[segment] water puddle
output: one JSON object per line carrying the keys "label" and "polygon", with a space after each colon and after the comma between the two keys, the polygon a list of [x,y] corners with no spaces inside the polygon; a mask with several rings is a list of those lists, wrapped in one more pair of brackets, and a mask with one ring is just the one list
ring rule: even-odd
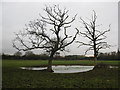
{"label": "water puddle", "polygon": [[118,68],[118,66],[109,66],[109,68]]}
{"label": "water puddle", "polygon": [[[52,66],[52,68],[54,72],[52,73],[72,73],[85,72],[92,70],[94,67],[95,66],[88,66],[74,65],[59,65],[55,66]],[[21,69],[32,70],[40,70],[47,69],[47,67],[20,67]]]}

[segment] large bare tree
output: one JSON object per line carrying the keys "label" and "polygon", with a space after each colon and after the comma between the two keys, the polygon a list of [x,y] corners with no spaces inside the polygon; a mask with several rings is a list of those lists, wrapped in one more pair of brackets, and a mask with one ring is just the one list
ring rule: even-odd
{"label": "large bare tree", "polygon": [[[105,35],[105,33],[109,32],[110,30],[110,26],[109,24],[109,29],[107,30],[98,30],[98,28],[97,27],[101,25],[96,25],[97,16],[95,11],[93,11],[92,18],[93,19],[89,19],[90,22],[89,23],[84,20],[81,18],[80,17],[80,21],[84,26],[85,30],[83,32],[79,32],[79,36],[80,35],[88,39],[90,41],[88,42],[78,41],[76,42],[81,44],[78,46],[82,46],[85,45],[89,47],[86,51],[85,54],[89,51],[91,50],[94,51],[94,60],[96,64],[96,62],[99,50],[108,48],[112,45],[107,44],[107,42],[103,40],[107,38]],[[78,30],[77,27],[76,30]]]}
{"label": "large bare tree", "polygon": [[46,12],[46,16],[42,16],[40,13],[40,19],[34,20],[35,21],[30,21],[28,25],[26,25],[25,29],[16,34],[16,38],[13,41],[13,47],[20,51],[22,50],[25,51],[35,49],[42,49],[49,53],[50,60],[49,58],[47,70],[49,71],[53,71],[52,68],[52,61],[54,56],[57,51],[65,51],[65,47],[73,43],[76,38],[79,31],[75,29],[75,31],[71,33],[74,33],[74,35],[69,35],[68,32],[68,28],[71,27],[71,23],[75,20],[76,15],[72,18],[70,19],[68,14],[68,10],[65,9],[67,8],[61,9],[60,9],[59,5],[55,5],[51,6],[45,6],[44,11]]}

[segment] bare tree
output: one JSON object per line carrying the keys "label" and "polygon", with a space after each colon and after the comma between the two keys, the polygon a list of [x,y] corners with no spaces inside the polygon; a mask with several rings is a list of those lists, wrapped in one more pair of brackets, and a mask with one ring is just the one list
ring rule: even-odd
{"label": "bare tree", "polygon": [[26,51],[24,55],[27,56],[34,56],[35,54],[31,51]]}
{"label": "bare tree", "polygon": [[65,7],[62,11],[62,9],[60,9],[59,5],[54,5],[53,7],[51,6],[45,6],[44,11],[45,11],[47,16],[44,16],[40,15],[41,18],[34,21],[30,21],[30,23],[28,24],[23,32],[21,30],[20,32],[16,34],[16,38],[13,41],[13,47],[20,51],[22,50],[25,51],[35,49],[42,49],[49,53],[50,60],[49,58],[47,70],[49,71],[53,71],[52,68],[52,62],[54,55],[57,51],[65,51],[65,47],[73,43],[77,36],[77,34],[80,32],[77,30],[75,30],[74,35],[69,35],[68,32],[68,28],[71,27],[71,23],[75,20],[76,14],[70,21],[69,17],[68,12]]}
{"label": "bare tree", "polygon": [[16,56],[22,56],[22,52],[21,52],[18,51],[13,54]]}
{"label": "bare tree", "polygon": [[[94,52],[94,60],[96,64],[96,62],[99,50],[108,48],[112,45],[108,45],[107,42],[104,41],[104,39],[108,38],[105,36],[105,32],[106,33],[110,31],[110,26],[109,24],[109,29],[107,30],[102,31],[97,29],[97,27],[100,25],[96,25],[97,16],[95,11],[93,11],[92,19],[88,19],[91,21],[88,23],[81,18],[80,19],[83,25],[84,25],[85,31],[83,32],[79,32],[79,36],[80,35],[90,40],[89,41],[88,43],[79,41],[76,42],[81,44],[79,46],[85,45],[90,47],[86,50],[85,55],[88,51],[93,50]],[[76,30],[78,30],[77,27]]]}

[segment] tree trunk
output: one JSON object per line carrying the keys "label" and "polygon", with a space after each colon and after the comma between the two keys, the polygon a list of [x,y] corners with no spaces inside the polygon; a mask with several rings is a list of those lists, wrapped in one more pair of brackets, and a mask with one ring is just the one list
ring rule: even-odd
{"label": "tree trunk", "polygon": [[52,52],[50,56],[50,58],[48,62],[47,71],[50,72],[54,72],[52,69],[52,62],[54,54],[54,52]]}
{"label": "tree trunk", "polygon": [[94,66],[96,66],[97,56],[96,43],[96,41],[92,42],[94,43],[94,48],[93,46],[94,50]]}
{"label": "tree trunk", "polygon": [[94,56],[94,66],[96,66],[97,62],[97,58],[98,57]]}
{"label": "tree trunk", "polygon": [[48,62],[48,64],[47,71],[50,72],[54,72],[52,69],[52,58],[50,58]]}

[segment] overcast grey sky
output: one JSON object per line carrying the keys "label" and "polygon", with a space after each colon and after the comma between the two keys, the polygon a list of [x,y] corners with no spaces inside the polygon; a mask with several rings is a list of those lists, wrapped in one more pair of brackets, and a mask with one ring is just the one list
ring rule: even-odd
{"label": "overcast grey sky", "polygon": [[[23,29],[25,26],[26,23],[27,25],[29,21],[39,18],[39,12],[41,15],[45,15],[45,13],[43,11],[44,5],[48,5],[59,4],[61,8],[67,7],[65,8],[69,10],[69,13],[70,17],[74,16],[76,13],[77,15],[75,22],[72,24],[72,28],[70,30],[71,34],[72,33],[75,27],[79,28],[83,25],[79,22],[81,20],[78,18],[82,17],[85,21],[86,20],[88,19],[85,17],[91,18],[92,12],[93,14],[92,10],[95,10],[97,14],[97,23],[98,25],[102,24],[103,25],[99,28],[105,30],[109,28],[109,24],[111,24],[111,30],[110,32],[106,34],[107,38],[106,41],[110,44],[114,46],[109,49],[103,50],[100,51],[103,52],[107,52],[116,51],[118,47],[118,3],[116,2],[58,2],[53,3],[52,1],[51,3],[45,2],[3,2],[2,5],[2,28],[3,26],[2,35],[2,52],[9,54],[12,54],[16,52],[16,51],[12,46],[12,41],[14,38],[15,37],[14,32],[18,32],[19,30],[23,30]],[[78,54],[76,55],[84,54],[85,50],[87,49],[86,46],[83,46],[79,48],[77,48],[78,44],[74,43],[68,47],[68,49],[71,51],[68,53],[61,53],[64,54]],[[81,37],[76,38],[82,41],[83,41],[87,40]],[[42,53],[39,51],[34,51],[37,53]],[[93,52],[89,52],[88,55],[91,55],[92,53]],[[79,29],[82,31],[85,29]]]}

